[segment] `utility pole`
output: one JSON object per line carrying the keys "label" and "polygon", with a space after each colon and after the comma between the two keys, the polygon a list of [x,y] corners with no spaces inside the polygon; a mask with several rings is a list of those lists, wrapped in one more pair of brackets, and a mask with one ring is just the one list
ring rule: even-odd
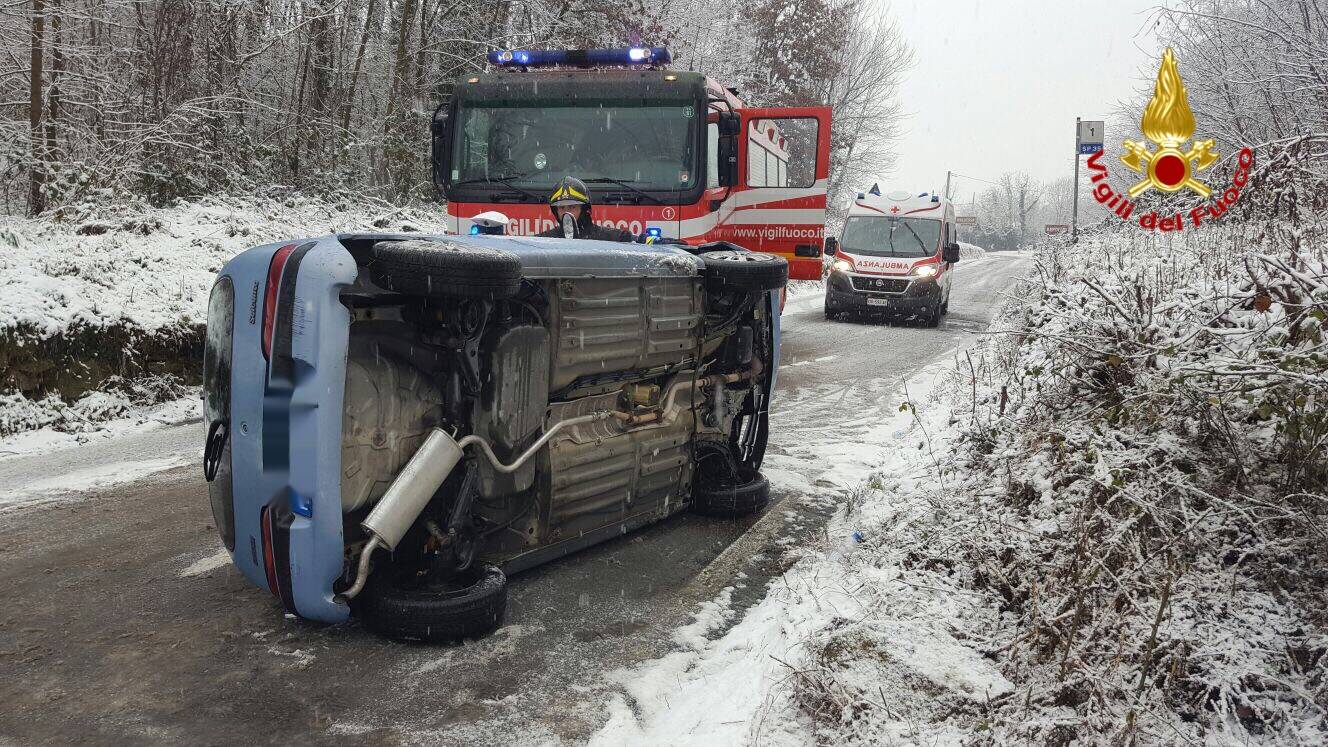
{"label": "utility pole", "polygon": [[1075,128],[1076,138],[1076,142],[1074,152],[1074,168],[1071,229],[1071,242],[1077,241],[1077,211],[1078,207],[1079,167],[1081,144],[1080,125],[1081,121],[1081,117],[1076,117],[1076,124]]}
{"label": "utility pole", "polygon": [[951,176],[952,172],[949,170],[947,170],[947,176],[944,193],[945,200],[950,200],[950,192]]}

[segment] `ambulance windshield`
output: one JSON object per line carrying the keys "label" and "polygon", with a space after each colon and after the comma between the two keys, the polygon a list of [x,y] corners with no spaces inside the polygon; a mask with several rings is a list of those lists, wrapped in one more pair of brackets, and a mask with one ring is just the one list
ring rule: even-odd
{"label": "ambulance windshield", "polygon": [[851,216],[846,220],[841,243],[842,248],[852,254],[869,256],[926,257],[935,255],[940,235],[941,221],[923,218],[906,218],[882,216]]}
{"label": "ambulance windshield", "polygon": [[494,189],[548,192],[563,176],[574,176],[592,184],[596,193],[623,191],[685,191],[695,186],[699,177],[696,167],[696,130],[698,119],[694,106],[689,101],[622,101],[575,99],[539,100],[522,99],[518,102],[466,102],[459,112],[451,170],[452,183],[492,184]]}

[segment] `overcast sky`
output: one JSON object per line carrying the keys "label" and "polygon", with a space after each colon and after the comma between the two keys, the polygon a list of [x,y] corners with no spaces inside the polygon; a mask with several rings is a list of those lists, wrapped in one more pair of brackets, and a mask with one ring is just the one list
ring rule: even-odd
{"label": "overcast sky", "polygon": [[[1025,171],[1041,182],[1073,173],[1074,118],[1110,120],[1114,106],[1155,76],[1159,50],[1151,32],[1148,10],[1158,5],[1159,0],[1008,0],[983,2],[979,0],[892,0],[889,5],[915,52],[916,64],[903,83],[901,99],[909,116],[899,148],[900,158],[896,172],[882,180],[882,189],[943,190],[947,169],[993,181],[1004,171]],[[952,195],[962,201],[989,185],[958,178],[952,185]],[[1108,144],[1124,137],[1107,129]]]}

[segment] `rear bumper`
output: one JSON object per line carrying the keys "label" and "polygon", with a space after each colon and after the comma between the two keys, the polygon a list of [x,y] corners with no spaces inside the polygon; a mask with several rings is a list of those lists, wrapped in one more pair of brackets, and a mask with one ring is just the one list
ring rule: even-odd
{"label": "rear bumper", "polygon": [[[941,302],[941,285],[935,280],[911,280],[905,290],[899,293],[855,291],[847,274],[835,272],[828,277],[826,284],[826,309],[834,311],[857,311],[883,313],[917,313],[933,307]],[[869,303],[869,299],[876,299],[875,303]],[[883,300],[886,305],[877,305]]]}
{"label": "rear bumper", "polygon": [[287,611],[317,621],[340,622],[350,616],[348,606],[333,601],[335,581],[342,575],[344,560],[340,483],[342,412],[349,319],[340,302],[340,290],[355,280],[356,262],[334,237],[324,237],[306,252],[298,265],[292,298],[278,303],[272,358],[285,355],[284,364],[270,367],[262,352],[263,299],[268,264],[277,245],[251,250],[235,257],[223,271],[233,278],[237,292],[233,347],[231,417],[233,501],[236,537],[233,559],[238,569],[257,587],[274,591]]}

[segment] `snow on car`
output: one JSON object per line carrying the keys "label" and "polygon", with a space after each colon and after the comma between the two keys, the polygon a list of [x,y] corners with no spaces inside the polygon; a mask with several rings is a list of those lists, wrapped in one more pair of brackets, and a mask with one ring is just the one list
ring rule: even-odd
{"label": "snow on car", "polygon": [[953,266],[961,258],[955,227],[955,212],[952,202],[936,195],[895,192],[882,196],[874,190],[867,193],[860,193],[850,208],[841,237],[827,241],[826,254],[834,257],[826,283],[825,314],[828,319],[847,312],[880,312],[915,315],[934,328],[948,310],[954,275]]}
{"label": "snow on car", "polygon": [[336,623],[354,614],[379,633],[405,639],[443,640],[482,634],[501,624],[507,576],[685,510],[728,517],[761,510],[769,487],[760,473],[779,351],[779,296],[789,274],[785,259],[720,243],[696,248],[521,237],[343,234],[249,249],[223,267],[210,297],[204,380],[207,439],[204,464],[217,526],[238,570],[296,615]]}

